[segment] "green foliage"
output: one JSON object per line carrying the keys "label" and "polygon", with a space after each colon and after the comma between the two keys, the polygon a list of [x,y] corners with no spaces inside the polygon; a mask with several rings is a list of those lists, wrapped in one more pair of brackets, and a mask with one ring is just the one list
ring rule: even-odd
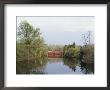
{"label": "green foliage", "polygon": [[43,39],[40,35],[41,35],[40,30],[39,28],[35,28],[26,21],[24,21],[20,23],[19,26],[17,30],[17,38],[16,53],[17,56],[16,57],[17,61],[26,61],[31,62],[35,61],[33,62],[39,62],[37,61],[42,62],[39,60],[45,59],[43,58],[47,58],[47,52],[48,48]]}
{"label": "green foliage", "polygon": [[65,45],[63,50],[64,54],[64,57],[67,58],[79,58],[79,51],[80,51],[79,47],[74,44],[76,43],[74,43],[70,45]]}
{"label": "green foliage", "polygon": [[27,21],[22,21],[24,22],[21,22],[18,28],[17,33],[17,42],[19,39],[19,41],[29,45],[33,43],[35,43],[36,39],[40,38],[40,34],[42,34],[38,31],[41,30],[39,28],[35,28],[28,23]]}
{"label": "green foliage", "polygon": [[87,45],[82,47],[83,57],[84,62],[89,63],[94,62],[94,45]]}
{"label": "green foliage", "polygon": [[64,58],[68,59],[72,59],[75,58],[75,59],[83,61],[85,63],[94,63],[94,45],[92,44],[88,44],[81,46],[79,46],[75,45],[75,48],[73,44],[70,45],[65,45],[63,49],[64,57]]}
{"label": "green foliage", "polygon": [[83,48],[79,51],[82,52],[82,58],[83,60],[82,61],[86,63],[94,63],[94,44],[91,44],[91,32],[89,31],[85,34],[83,34],[82,41],[83,39],[83,44],[85,44],[81,47]]}

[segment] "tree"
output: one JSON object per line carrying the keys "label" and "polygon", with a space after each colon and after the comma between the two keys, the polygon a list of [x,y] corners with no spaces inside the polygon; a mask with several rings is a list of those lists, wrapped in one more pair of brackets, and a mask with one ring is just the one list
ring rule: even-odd
{"label": "tree", "polygon": [[73,48],[75,48],[75,41],[73,44]]}
{"label": "tree", "polygon": [[89,31],[88,30],[87,34],[82,34],[83,45],[84,43],[85,47],[87,44],[91,44],[91,32]]}
{"label": "tree", "polygon": [[[26,54],[23,56],[27,56],[26,57],[25,59],[29,61],[28,62],[31,60],[40,60],[42,56],[43,57],[45,56],[46,58],[47,52],[47,45],[45,44],[43,38],[39,35],[41,35],[40,30],[40,28],[35,28],[26,21],[22,21],[19,25],[17,32],[17,59],[19,56],[22,57],[21,59],[25,58],[22,56],[23,54]],[[19,54],[21,53],[18,51],[22,51],[22,54],[22,55]]]}
{"label": "tree", "polygon": [[[82,58],[84,62],[89,63],[94,62],[94,44],[91,44],[91,32],[89,31],[88,30],[87,34],[83,34],[82,40],[83,38],[83,44],[84,44],[80,50],[80,55]],[[82,54],[81,55],[81,53],[82,53]]]}
{"label": "tree", "polygon": [[65,45],[63,49],[64,57],[65,58],[79,58],[79,51],[80,51],[78,46],[74,44],[76,43],[74,42],[73,44]]}
{"label": "tree", "polygon": [[35,42],[36,39],[39,38],[41,33],[39,31],[40,29],[39,28],[35,28],[26,21],[22,21],[24,22],[21,22],[18,28],[17,35],[18,39],[22,42],[23,42],[27,45],[29,45],[34,42]]}

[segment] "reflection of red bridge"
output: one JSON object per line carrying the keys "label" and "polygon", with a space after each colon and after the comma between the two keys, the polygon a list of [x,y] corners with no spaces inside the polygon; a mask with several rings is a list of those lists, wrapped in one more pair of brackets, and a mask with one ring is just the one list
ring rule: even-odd
{"label": "reflection of red bridge", "polygon": [[59,51],[48,51],[48,58],[63,58],[63,52]]}

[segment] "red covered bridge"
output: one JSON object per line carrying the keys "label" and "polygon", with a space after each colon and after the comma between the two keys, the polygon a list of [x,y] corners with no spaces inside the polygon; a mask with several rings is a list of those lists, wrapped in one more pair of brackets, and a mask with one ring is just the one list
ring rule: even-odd
{"label": "red covered bridge", "polygon": [[48,51],[48,58],[63,58],[63,52],[59,51]]}

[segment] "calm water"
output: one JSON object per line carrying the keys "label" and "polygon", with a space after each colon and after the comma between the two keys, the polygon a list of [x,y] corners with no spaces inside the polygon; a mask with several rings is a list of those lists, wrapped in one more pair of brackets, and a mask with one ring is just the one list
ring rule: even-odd
{"label": "calm water", "polygon": [[49,74],[65,74],[78,73],[82,73],[80,67],[78,65],[74,66],[73,64],[73,67],[69,67],[68,65],[64,64],[63,60],[61,59],[60,59],[56,61],[53,61],[56,59],[53,59],[49,60],[49,61],[46,66],[45,68],[45,72],[47,72]]}
{"label": "calm water", "polygon": [[94,66],[93,62],[92,64],[86,64],[77,60],[66,60],[62,58],[58,59],[51,59],[45,60],[45,62],[41,60],[35,64],[34,62],[34,64],[32,63],[21,62],[17,63],[18,67],[17,65],[17,74],[93,74],[94,72]]}

